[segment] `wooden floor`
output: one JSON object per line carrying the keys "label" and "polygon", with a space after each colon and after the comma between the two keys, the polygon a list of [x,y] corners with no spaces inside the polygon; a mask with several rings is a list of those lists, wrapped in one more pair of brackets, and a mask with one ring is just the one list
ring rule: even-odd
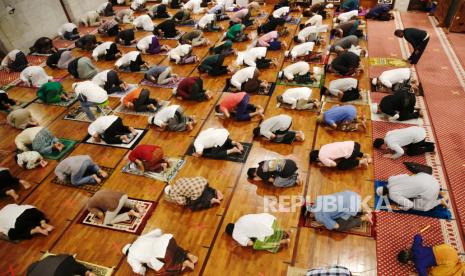
{"label": "wooden floor", "polygon": [[[334,264],[346,266],[357,275],[376,275],[375,239],[358,236],[298,227],[299,210],[273,213],[282,227],[292,230],[290,247],[276,254],[255,251],[238,246],[224,231],[226,225],[245,214],[264,212],[264,196],[302,195],[311,197],[351,189],[365,196],[372,194],[373,168],[342,172],[322,169],[309,165],[309,150],[327,143],[351,139],[359,142],[364,152],[371,153],[371,121],[367,132],[345,133],[330,131],[316,125],[316,113],[276,108],[276,97],[290,87],[277,86],[273,97],[253,95],[250,100],[265,107],[266,117],[284,113],[292,116],[294,121],[293,128],[304,130],[307,140],[289,145],[284,145],[252,140],[252,129],[258,125],[257,119],[247,122],[236,122],[221,120],[214,116],[213,107],[221,96],[227,76],[217,77],[204,76],[205,88],[215,92],[212,100],[200,103],[189,103],[173,98],[170,90],[147,87],[153,95],[183,106],[188,114],[196,115],[200,122],[193,131],[186,133],[173,133],[161,132],[147,125],[146,117],[121,114],[125,124],[136,127],[149,129],[140,143],[161,145],[168,156],[182,156],[187,162],[176,177],[204,176],[216,188],[224,193],[224,202],[218,207],[199,212],[192,212],[164,201],[162,195],[164,183],[146,178],[121,173],[121,169],[127,160],[128,150],[80,143],[70,155],[88,154],[100,165],[116,169],[103,187],[123,191],[131,197],[159,202],[143,233],[158,227],[169,233],[173,233],[179,244],[200,257],[193,275],[285,275],[289,266],[305,268]],[[52,160],[47,168],[24,171],[15,164],[13,154],[15,148],[14,137],[20,132],[3,124],[0,128],[0,166],[9,167],[15,175],[34,182],[33,188],[27,191],[21,191],[21,203],[35,205],[47,214],[56,229],[49,237],[39,237],[16,244],[0,241],[0,275],[23,275],[28,265],[39,258],[45,252],[77,254],[79,259],[106,266],[115,266],[115,275],[133,275],[120,249],[127,243],[136,240],[136,235],[81,225],[77,220],[90,196],[84,191],[51,183],[56,162]],[[184,156],[186,150],[200,130],[214,126],[225,126],[235,140],[253,143],[252,150],[245,164]],[[248,182],[246,175],[247,168],[267,158],[290,158],[296,161],[306,185],[283,189]],[[86,136],[88,124],[63,119],[65,108],[33,103],[27,107],[43,126],[47,126],[56,136],[81,140]],[[172,65],[175,72],[183,76],[197,76],[196,65],[173,65],[163,56],[143,56],[151,64]],[[9,91],[10,96],[18,100],[34,100],[35,89],[14,88]],[[139,83],[144,75],[136,73],[122,73],[122,78],[129,83]],[[261,70],[261,79],[275,82],[278,69]],[[283,51],[268,52],[268,56],[279,58],[279,69],[284,64]],[[292,38],[298,25],[287,25],[291,33],[284,39],[292,48]],[[207,55],[208,47],[194,48],[194,53],[201,58]],[[369,88],[368,77],[366,73],[359,77],[361,88]],[[95,63],[99,69],[111,68],[113,62],[100,61]],[[222,33],[205,33],[212,42],[218,41]],[[69,90],[75,79],[69,75],[62,83]],[[358,109],[370,118],[368,105],[359,105]],[[234,43],[235,50],[245,50],[247,43]],[[119,103],[119,99],[111,98],[110,105],[114,109]],[[63,72],[46,68],[51,75],[56,76]],[[73,53],[78,56],[91,54],[74,49]],[[3,199],[0,203],[1,208],[12,201]],[[137,32],[138,39],[145,36],[148,32]],[[327,73],[326,83],[336,77]],[[162,41],[174,47],[176,41]],[[271,13],[272,6],[268,5],[263,9]],[[227,57],[226,63],[231,63],[235,57]],[[332,103],[325,103],[323,108],[328,108]],[[124,51],[135,50],[131,48],[120,48]],[[319,89],[313,89],[317,98]],[[361,41],[362,46],[366,47],[366,41]],[[223,20],[222,25],[227,27],[227,22]],[[0,113],[0,120],[6,116]],[[191,27],[181,27],[187,31]]]}

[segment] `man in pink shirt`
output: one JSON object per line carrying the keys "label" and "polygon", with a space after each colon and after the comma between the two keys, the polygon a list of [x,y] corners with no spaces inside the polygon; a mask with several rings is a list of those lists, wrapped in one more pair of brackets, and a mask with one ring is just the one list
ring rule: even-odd
{"label": "man in pink shirt", "polygon": [[257,45],[257,46],[266,47],[271,51],[276,50],[280,50],[282,47],[287,48],[286,42],[282,41],[284,42],[279,41],[279,35],[277,31],[271,31],[267,33],[258,38]]}
{"label": "man in pink shirt", "polygon": [[315,150],[311,151],[310,156],[310,163],[318,162],[318,165],[322,166],[331,167],[335,167],[340,170],[346,170],[362,166],[367,167],[372,161],[369,155],[364,153],[360,151],[360,144],[356,142],[352,141],[346,141],[342,142],[337,142],[324,145],[319,150]]}
{"label": "man in pink shirt", "polygon": [[255,22],[250,19],[251,15],[248,9],[242,9],[232,14],[230,18],[230,26],[235,25],[233,24],[241,23],[247,27],[253,25],[254,23]]}
{"label": "man in pink shirt", "polygon": [[253,117],[257,115],[261,116],[263,119],[263,108],[260,106],[256,106],[252,104],[249,104],[250,96],[245,92],[239,92],[235,93],[231,93],[227,94],[221,99],[219,103],[215,108],[216,113],[217,113],[228,118],[232,116],[235,120],[240,121],[249,121]]}

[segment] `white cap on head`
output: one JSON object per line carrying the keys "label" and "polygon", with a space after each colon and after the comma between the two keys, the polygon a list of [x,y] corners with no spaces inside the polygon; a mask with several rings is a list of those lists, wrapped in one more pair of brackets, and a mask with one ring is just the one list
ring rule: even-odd
{"label": "white cap on head", "polygon": [[75,90],[75,89],[78,84],[78,82],[74,82],[72,85],[72,89]]}
{"label": "white cap on head", "polygon": [[278,74],[278,78],[282,78],[284,74],[283,70],[282,72],[281,70]]}
{"label": "white cap on head", "polygon": [[374,85],[378,85],[377,84],[378,79],[377,78],[373,78],[372,80],[372,84]]}
{"label": "white cap on head", "polygon": [[378,111],[378,104],[376,103],[372,103],[370,106],[370,108],[372,113],[377,113]]}
{"label": "white cap on head", "polygon": [[285,57],[289,57],[290,53],[290,51],[285,51],[285,55],[284,53]]}
{"label": "white cap on head", "polygon": [[176,87],[172,89],[172,94],[175,95],[177,94],[177,87]]}
{"label": "white cap on head", "polygon": [[381,197],[382,195],[383,197],[383,192],[384,188],[382,187],[378,187],[376,190],[376,194]]}
{"label": "white cap on head", "polygon": [[330,9],[334,7],[334,4],[330,3],[326,5],[325,8]]}
{"label": "white cap on head", "polygon": [[123,247],[122,252],[125,256],[126,255],[128,254],[128,251],[131,245],[132,244],[127,244]]}
{"label": "white cap on head", "polygon": [[164,189],[164,191],[165,195],[169,195],[171,187],[171,185],[167,185]]}
{"label": "white cap on head", "polygon": [[153,235],[156,237],[158,237],[162,236],[163,233],[161,229],[159,228],[158,228],[153,231]]}

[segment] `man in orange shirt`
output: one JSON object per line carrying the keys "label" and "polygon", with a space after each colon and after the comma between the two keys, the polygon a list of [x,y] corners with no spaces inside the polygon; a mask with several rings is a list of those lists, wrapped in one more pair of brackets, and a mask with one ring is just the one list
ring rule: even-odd
{"label": "man in orange shirt", "polygon": [[143,88],[137,88],[124,96],[122,100],[123,104],[126,108],[135,110],[137,112],[144,112],[148,111],[155,112],[158,110],[158,99],[150,99],[150,90]]}
{"label": "man in orange shirt", "polygon": [[235,120],[240,121],[250,121],[252,117],[258,115],[264,118],[263,112],[263,108],[249,103],[250,96],[245,92],[239,92],[237,93],[233,93],[227,94],[221,99],[219,104],[215,108],[216,113],[217,113],[228,118],[232,116]]}

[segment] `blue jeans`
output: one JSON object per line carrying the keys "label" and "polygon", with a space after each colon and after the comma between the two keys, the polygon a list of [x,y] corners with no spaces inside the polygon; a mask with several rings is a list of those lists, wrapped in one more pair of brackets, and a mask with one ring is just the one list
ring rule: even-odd
{"label": "blue jeans", "polygon": [[98,165],[94,164],[91,160],[86,160],[82,163],[81,167],[77,173],[71,176],[71,184],[77,186],[88,184],[96,184],[96,180],[92,177],[92,175],[97,173],[100,169]]}
{"label": "blue jeans", "polygon": [[86,101],[80,101],[80,106],[81,106],[83,110],[86,114],[89,120],[93,121],[96,119],[90,108],[91,107],[97,107],[97,111],[100,112],[101,112],[101,110],[99,106],[99,103],[92,102]]}

